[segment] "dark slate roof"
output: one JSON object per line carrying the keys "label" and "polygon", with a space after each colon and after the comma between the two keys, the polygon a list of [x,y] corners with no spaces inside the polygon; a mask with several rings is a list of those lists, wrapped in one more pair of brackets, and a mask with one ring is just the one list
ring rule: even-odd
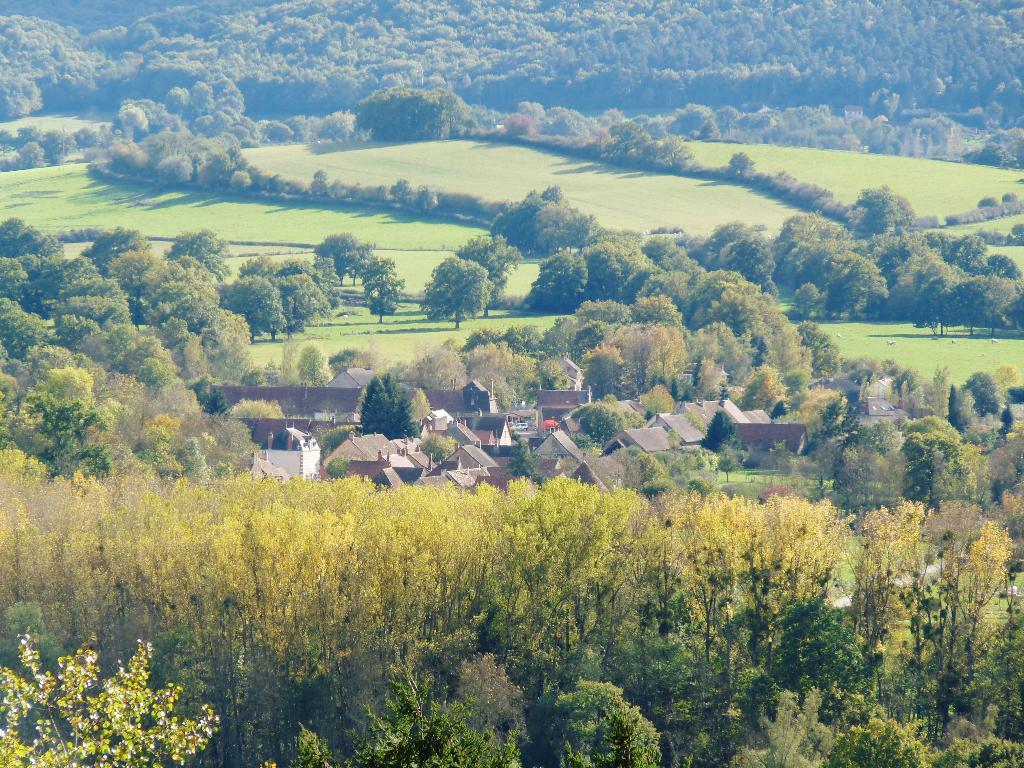
{"label": "dark slate roof", "polygon": [[508,425],[508,417],[505,415],[488,415],[469,417],[468,421],[473,431],[477,432],[485,430],[491,433],[496,439],[501,437],[504,433]]}
{"label": "dark slate roof", "polygon": [[480,439],[473,431],[463,424],[457,421],[451,423],[446,432],[447,436],[452,438],[461,445],[473,445],[479,443]]}
{"label": "dark slate roof", "polygon": [[327,386],[340,387],[350,386],[350,382],[358,387],[365,388],[375,376],[374,370],[358,367],[349,367],[339,372]]}
{"label": "dark slate roof", "polygon": [[572,457],[578,460],[582,459],[582,452],[569,436],[568,434],[560,430],[557,430],[550,433],[536,449],[537,451],[546,443],[551,442],[555,443],[560,451],[557,452]]}
{"label": "dark slate roof", "polygon": [[571,408],[580,406],[589,402],[589,395],[587,391],[565,390],[539,390],[537,397],[537,404],[539,408]]}
{"label": "dark slate roof", "polygon": [[625,476],[625,469],[619,461],[612,456],[602,456],[604,457],[588,458],[587,463],[590,468],[604,483],[607,487],[620,487],[624,484]]}
{"label": "dark slate roof", "polygon": [[657,426],[662,428],[666,426],[679,435],[685,445],[695,445],[700,443],[705,435],[692,424],[686,414],[658,413],[648,423],[649,427]]}
{"label": "dark slate roof", "polygon": [[337,413],[342,414],[358,412],[363,389],[328,387],[292,387],[284,386],[268,387],[246,386],[219,386],[219,390],[230,408],[241,400],[256,400],[278,402],[286,416],[299,417],[309,417],[316,413]]}
{"label": "dark slate roof", "polygon": [[662,428],[637,428],[624,430],[610,440],[605,446],[605,451],[614,450],[618,447],[636,447],[647,453],[671,450],[672,446],[669,440],[669,434]]}
{"label": "dark slate roof", "polygon": [[479,467],[490,468],[499,466],[496,461],[479,447],[472,445],[463,445],[458,449],[449,457],[445,461],[443,466],[449,468],[457,466],[461,458],[462,468],[468,468]]}
{"label": "dark slate roof", "polygon": [[423,391],[429,403],[431,410],[444,410],[453,415],[461,412],[465,410],[465,406],[463,394],[460,390],[436,389],[425,389]]}
{"label": "dark slate roof", "polygon": [[597,475],[587,462],[583,462],[579,466],[569,477],[582,483],[595,486],[602,491],[607,491],[608,489],[605,483]]}
{"label": "dark slate roof", "polygon": [[750,424],[736,424],[737,435],[744,448],[754,448],[760,450],[769,450],[777,444],[782,443],[792,452],[797,453],[801,452],[805,446],[807,437],[806,425],[789,423],[774,423],[770,424],[750,423]]}
{"label": "dark slate roof", "polygon": [[273,433],[269,433],[260,444],[265,448],[277,451],[301,451],[317,449],[316,441],[311,435],[293,427],[287,427]]}
{"label": "dark slate roof", "polygon": [[376,480],[383,470],[389,467],[389,463],[386,459],[369,461],[357,460],[352,460],[348,462],[346,476],[350,477],[355,476],[359,476],[372,481]]}
{"label": "dark slate roof", "polygon": [[311,419],[264,419],[240,419],[249,429],[254,443],[265,445],[268,434],[275,433],[289,427],[293,427],[319,438],[325,432],[335,428],[339,425],[329,421],[318,421]]}

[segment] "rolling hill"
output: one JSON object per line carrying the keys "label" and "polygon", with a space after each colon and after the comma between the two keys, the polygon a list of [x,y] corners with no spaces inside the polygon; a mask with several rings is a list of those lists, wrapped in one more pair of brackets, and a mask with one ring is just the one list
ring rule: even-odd
{"label": "rolling hill", "polygon": [[832,191],[840,201],[852,204],[862,189],[886,185],[909,199],[918,215],[942,217],[974,208],[980,199],[987,196],[999,197],[1008,192],[1024,197],[1024,172],[962,163],[874,154],[759,144],[743,144],[690,141],[689,145],[697,160],[706,165],[719,166],[727,164],[733,154],[744,151],[755,163],[755,169],[771,173],[784,171],[801,181],[813,183]]}
{"label": "rolling hill", "polygon": [[797,210],[733,184],[625,170],[525,147],[464,140],[390,145],[334,151],[315,151],[301,144],[245,150],[247,159],[262,170],[308,181],[317,170],[324,170],[330,179],[367,185],[389,185],[403,178],[416,185],[428,185],[449,191],[473,194],[492,200],[520,199],[532,190],[560,186],[570,203],[610,228],[644,231],[662,227],[678,227],[695,234],[706,234],[719,225],[738,220],[765,226],[770,231],[776,231]]}

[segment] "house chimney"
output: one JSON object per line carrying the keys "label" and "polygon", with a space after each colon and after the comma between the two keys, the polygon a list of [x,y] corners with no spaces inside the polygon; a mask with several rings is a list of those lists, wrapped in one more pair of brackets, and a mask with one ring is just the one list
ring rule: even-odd
{"label": "house chimney", "polygon": [[451,380],[451,391],[455,391],[456,389],[456,378],[453,377]]}

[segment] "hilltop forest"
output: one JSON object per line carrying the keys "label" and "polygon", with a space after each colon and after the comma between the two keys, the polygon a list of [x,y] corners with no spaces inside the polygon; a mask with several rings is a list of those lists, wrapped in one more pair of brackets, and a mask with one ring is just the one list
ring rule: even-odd
{"label": "hilltop forest", "polygon": [[1024,11],[1017,2],[863,0],[797,3],[712,0],[685,3],[623,2],[511,4],[487,0],[382,3],[303,0],[296,2],[186,1],[177,4],[97,0],[9,1],[0,6],[0,45],[0,115],[16,116],[38,110],[115,109],[124,98],[162,99],[169,89],[225,79],[238,87],[254,117],[326,113],[347,107],[383,86],[451,88],[469,101],[508,111],[523,100],[583,109],[669,109],[687,102],[740,108],[858,104],[882,114],[896,109],[930,109],[1005,126],[1020,111],[1024,94],[1020,80],[1024,51],[1017,40]]}

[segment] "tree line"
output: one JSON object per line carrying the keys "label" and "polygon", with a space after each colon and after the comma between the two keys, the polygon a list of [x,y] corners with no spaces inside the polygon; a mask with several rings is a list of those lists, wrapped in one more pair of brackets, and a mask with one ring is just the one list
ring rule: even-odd
{"label": "tree line", "polygon": [[[319,734],[338,757],[361,757],[390,722],[429,721],[430,702],[459,704],[453,717],[517,748],[523,765],[551,766],[607,751],[607,730],[622,727],[642,744],[646,762],[615,765],[758,765],[783,749],[781,729],[807,765],[922,766],[931,754],[956,765],[998,765],[967,757],[995,747],[1019,755],[1020,721],[1020,613],[1006,583],[1015,568],[1014,545],[1002,525],[968,504],[951,504],[929,514],[912,502],[867,512],[853,526],[829,505],[780,496],[765,503],[721,496],[669,495],[651,503],[625,490],[608,494],[562,479],[531,493],[524,487],[468,494],[417,487],[381,494],[362,481],[278,485],[237,478],[206,487],[139,482],[44,482],[17,452],[7,451],[1,479],[6,502],[0,534],[9,555],[0,566],[0,601],[6,624],[0,660],[17,665],[17,633],[32,631],[44,665],[87,642],[105,664],[131,655],[139,637],[152,638],[154,668],[182,686],[181,711],[188,716],[208,702],[221,720],[204,763],[232,766],[293,759],[301,725]],[[878,733],[890,733],[919,757],[913,762],[880,763],[846,755]],[[382,713],[390,679],[433,680],[432,693],[399,690],[387,714],[368,719],[366,708]],[[995,520],[1019,522],[1020,500],[1007,496]]]}

